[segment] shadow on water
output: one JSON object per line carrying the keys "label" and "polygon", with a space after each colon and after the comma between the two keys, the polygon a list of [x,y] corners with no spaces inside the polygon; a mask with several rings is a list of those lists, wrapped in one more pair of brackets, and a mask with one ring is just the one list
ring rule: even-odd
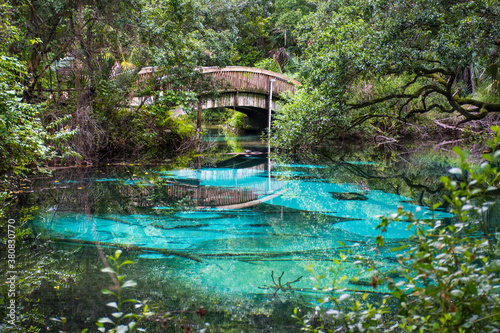
{"label": "shadow on water", "polygon": [[[317,164],[278,159],[268,164],[265,145],[256,136],[237,141],[236,154],[231,150],[231,144],[220,145],[209,156],[194,158],[189,167],[130,165],[104,165],[92,168],[59,170],[50,178],[33,179],[32,192],[24,198],[26,203],[40,205],[40,210],[32,222],[33,229],[39,237],[52,239],[57,247],[74,251],[69,260],[82,270],[77,278],[103,283],[102,274],[93,267],[87,271],[79,266],[82,262],[95,260],[95,244],[100,243],[108,254],[118,247],[126,251],[125,256],[136,263],[129,270],[141,287],[139,294],[159,303],[163,311],[179,310],[191,307],[204,307],[211,315],[204,320],[218,321],[222,324],[262,327],[291,327],[287,320],[296,304],[315,304],[317,299],[326,295],[309,279],[311,266],[317,272],[333,272],[324,280],[327,287],[336,279],[335,288],[343,288],[353,293],[362,292],[384,293],[388,290],[382,285],[375,291],[370,284],[370,276],[359,276],[359,269],[353,263],[358,255],[373,257],[381,262],[380,270],[394,274],[395,252],[376,249],[375,237],[381,233],[377,228],[379,216],[396,212],[399,207],[413,212],[423,219],[446,219],[452,216],[445,212],[431,212],[422,203],[424,197],[435,195],[439,177],[445,169],[427,164],[417,168],[413,163],[403,178],[401,165],[372,160],[328,161]],[[413,231],[405,221],[390,225],[384,237],[394,245],[404,244]]]}

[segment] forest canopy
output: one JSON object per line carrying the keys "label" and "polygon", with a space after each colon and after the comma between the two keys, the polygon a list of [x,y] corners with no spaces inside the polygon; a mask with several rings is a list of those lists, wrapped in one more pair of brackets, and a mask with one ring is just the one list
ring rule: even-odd
{"label": "forest canopy", "polygon": [[[15,91],[15,97],[26,106],[38,110],[30,113],[30,122],[43,129],[53,123],[51,132],[70,131],[72,135],[65,137],[74,154],[56,154],[62,163],[93,163],[109,159],[164,158],[191,149],[193,133],[191,125],[181,119],[171,119],[169,110],[179,105],[189,106],[199,91],[209,89],[213,82],[204,82],[195,69],[200,66],[252,65],[267,57],[273,47],[269,21],[274,4],[262,1],[254,1],[242,4],[236,1],[194,1],[172,0],[151,1],[145,0],[101,1],[73,0],[15,1],[1,0],[2,19],[0,25],[2,60],[2,78],[13,77],[16,82],[6,81],[5,91]],[[156,67],[164,81],[152,80],[138,85],[138,72],[145,67]],[[154,105],[131,105],[130,100],[135,96],[156,96]],[[46,136],[40,143],[47,148],[58,144]],[[159,98],[159,89],[170,85],[165,98]],[[34,159],[28,157],[21,165],[35,164]],[[10,156],[11,160],[22,158]],[[16,89],[6,88],[15,85]]]}
{"label": "forest canopy", "polygon": [[[324,1],[286,0],[241,2],[237,1],[127,0],[113,2],[80,0],[12,1],[2,0],[2,53],[19,62],[25,74],[15,77],[20,88],[16,94],[25,103],[37,108],[37,121],[44,127],[54,123],[52,132],[71,131],[69,145],[76,154],[68,155],[63,162],[85,161],[92,163],[106,159],[122,159],[126,156],[154,158],[164,158],[191,149],[193,144],[185,144],[194,136],[190,124],[170,118],[169,110],[180,105],[189,108],[199,92],[217,88],[214,82],[203,80],[195,69],[200,66],[252,66],[280,72],[303,83],[303,88],[293,96],[283,96],[283,106],[274,118],[273,143],[276,147],[293,150],[328,144],[347,135],[356,135],[363,140],[377,134],[393,138],[401,136],[413,137],[412,128],[427,134],[428,129],[419,126],[429,124],[447,129],[475,123],[477,133],[498,121],[495,115],[500,112],[500,90],[498,67],[500,36],[499,1],[391,0],[330,0]],[[137,86],[137,73],[144,67],[158,68],[162,79]],[[131,96],[154,96],[155,104],[130,107]],[[159,89],[169,89],[160,99]],[[48,139],[44,143],[50,146],[55,143]]]}
{"label": "forest canopy", "polygon": [[[461,123],[483,119],[492,113],[500,112],[500,94],[498,76],[500,41],[500,9],[498,1],[394,0],[367,1],[363,0],[323,1],[317,10],[302,21],[296,32],[305,55],[302,71],[306,87],[282,112],[277,128],[278,145],[290,148],[290,143],[294,142],[295,148],[303,143],[307,145],[327,141],[341,132],[369,121],[379,121],[396,120],[402,123],[412,120],[425,113],[432,119],[441,119],[443,114],[457,116]],[[289,121],[288,113],[294,113],[297,108],[308,110],[299,114],[295,121]],[[297,123],[308,123],[305,140],[295,140],[305,129]]]}

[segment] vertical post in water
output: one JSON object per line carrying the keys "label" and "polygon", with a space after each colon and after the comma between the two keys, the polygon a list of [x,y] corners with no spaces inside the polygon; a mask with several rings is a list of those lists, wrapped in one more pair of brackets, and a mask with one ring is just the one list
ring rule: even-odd
{"label": "vertical post in water", "polygon": [[200,153],[201,151],[201,125],[202,109],[202,105],[201,96],[198,100],[197,107],[198,111],[197,118],[197,122],[196,135],[198,140],[197,153]]}
{"label": "vertical post in water", "polygon": [[276,80],[276,78],[271,78],[270,81],[269,95],[268,110],[268,171],[269,187],[269,191],[271,191],[271,163],[270,156],[271,150],[270,146],[271,132],[271,120],[272,104],[273,84]]}
{"label": "vertical post in water", "polygon": [[197,108],[198,113],[197,116],[197,126],[196,130],[199,136],[199,133],[201,133],[201,126],[202,108],[202,104],[201,97],[198,101]]}

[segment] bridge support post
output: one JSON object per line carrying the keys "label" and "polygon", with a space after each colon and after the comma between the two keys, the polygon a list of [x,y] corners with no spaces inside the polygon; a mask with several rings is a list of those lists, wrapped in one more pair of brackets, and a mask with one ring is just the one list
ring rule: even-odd
{"label": "bridge support post", "polygon": [[270,145],[271,133],[271,120],[272,104],[273,84],[276,80],[276,78],[271,78],[270,81],[269,97],[268,106],[268,172],[269,188],[269,192],[271,192],[271,162],[270,157],[271,149]]}
{"label": "bridge support post", "polygon": [[268,158],[270,158],[270,148],[271,130],[271,120],[272,104],[273,86],[273,82],[277,81],[276,80],[276,78],[271,78],[270,81],[269,97],[268,104]]}
{"label": "bridge support post", "polygon": [[202,109],[202,105],[201,96],[198,100],[197,107],[197,121],[196,136],[198,140],[197,147],[196,151],[197,151],[198,155],[201,151],[201,123]]}
{"label": "bridge support post", "polygon": [[201,126],[202,108],[202,104],[201,97],[198,101],[197,106],[197,129],[196,127],[197,133],[199,133],[201,132]]}

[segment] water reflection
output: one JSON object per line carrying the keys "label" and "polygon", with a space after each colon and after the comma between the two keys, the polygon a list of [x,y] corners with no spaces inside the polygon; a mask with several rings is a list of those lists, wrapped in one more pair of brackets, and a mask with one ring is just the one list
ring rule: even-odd
{"label": "water reflection", "polygon": [[[67,188],[58,190],[57,202],[40,214],[33,224],[38,233],[61,241],[89,244],[97,241],[106,245],[123,245],[136,252],[139,260],[149,260],[151,272],[157,272],[160,266],[169,271],[168,277],[185,286],[210,293],[247,296],[273,294],[271,274],[283,274],[286,281],[294,281],[294,289],[301,294],[315,294],[309,279],[296,279],[311,275],[306,268],[311,265],[324,271],[338,259],[341,251],[351,251],[341,269],[346,278],[339,286],[347,288],[369,289],[370,287],[351,283],[359,272],[352,264],[356,255],[373,256],[384,262],[380,270],[391,271],[395,254],[375,250],[374,238],[381,233],[376,228],[380,216],[396,212],[399,207],[414,212],[421,218],[440,219],[452,216],[444,212],[431,212],[426,208],[412,203],[412,198],[372,188],[363,182],[338,182],[350,167],[369,167],[373,164],[357,160],[338,169],[332,169],[325,165],[296,164],[292,163],[272,164],[269,171],[266,157],[248,153],[225,159],[201,168],[164,169],[157,167],[130,170],[122,167],[108,167],[74,179],[59,179],[58,184],[65,183]],[[391,224],[384,236],[394,242],[404,242],[413,231],[406,222]],[[74,201],[85,190],[86,208]]]}

